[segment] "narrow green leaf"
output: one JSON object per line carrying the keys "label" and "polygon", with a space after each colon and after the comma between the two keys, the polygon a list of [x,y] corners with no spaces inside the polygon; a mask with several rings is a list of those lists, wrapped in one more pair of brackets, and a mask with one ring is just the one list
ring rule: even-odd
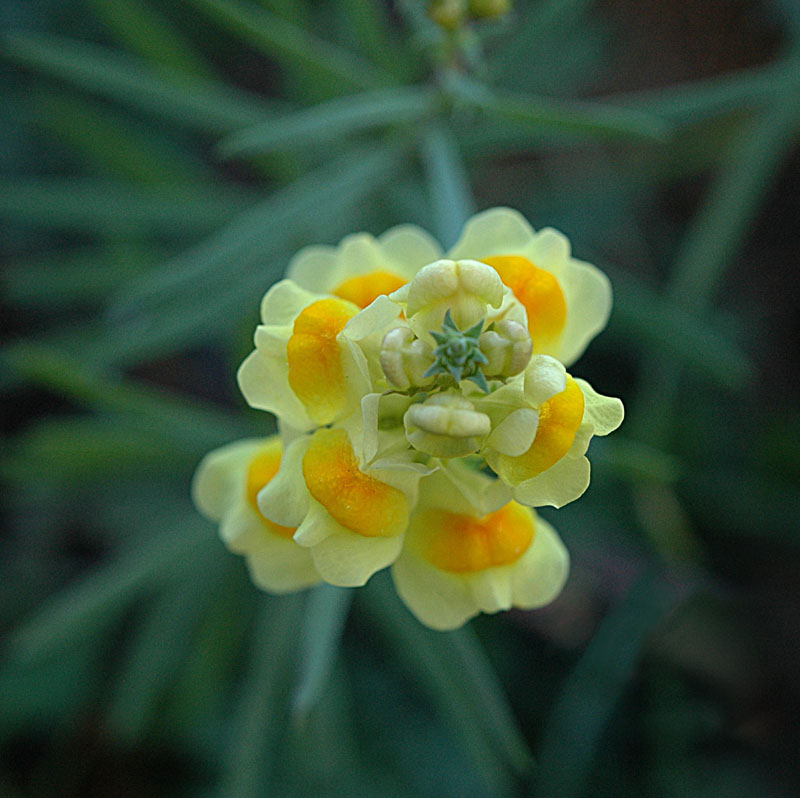
{"label": "narrow green leaf", "polygon": [[458,100],[481,110],[488,115],[497,115],[536,133],[544,132],[566,134],[574,139],[576,135],[612,140],[621,139],[665,141],[670,131],[667,122],[652,114],[630,108],[590,101],[559,99],[524,95],[504,91],[496,92],[481,85],[461,79],[452,83],[448,88]]}
{"label": "narrow green leaf", "polygon": [[698,465],[689,472],[680,486],[681,495],[685,496],[693,516],[701,519],[705,527],[730,535],[738,535],[752,540],[779,541],[796,549],[800,548],[797,520],[800,515],[800,492],[796,480],[772,466],[768,473],[755,473],[749,469],[724,464],[716,459]]}
{"label": "narrow green leaf", "polygon": [[155,75],[143,68],[140,62],[94,44],[51,35],[14,32],[0,38],[0,55],[25,67],[36,70],[82,89],[158,116],[185,127],[214,135],[260,122],[285,109],[283,104],[250,95],[232,86],[207,80],[179,76],[177,83]]}
{"label": "narrow green leaf", "polygon": [[388,582],[386,574],[379,574],[371,580],[368,586],[360,591],[358,598],[364,611],[373,619],[377,630],[387,638],[395,656],[405,663],[410,675],[431,698],[446,723],[462,742],[482,783],[482,790],[488,795],[507,795],[509,787],[508,777],[496,756],[494,746],[483,730],[482,707],[474,694],[464,691],[457,664],[443,656],[437,638],[440,633],[425,628],[401,605]]}
{"label": "narrow green leaf", "polygon": [[518,774],[525,776],[530,773],[533,762],[531,752],[517,724],[499,679],[484,651],[480,641],[470,626],[465,626],[460,629],[440,636],[443,656],[459,666],[453,671],[457,675],[465,693],[473,696],[479,706],[477,712],[488,736]]}
{"label": "narrow green leaf", "polygon": [[629,106],[638,110],[686,123],[694,124],[720,114],[772,103],[795,82],[800,65],[796,59],[788,58],[771,64],[755,68],[739,70],[713,78],[631,93],[610,96],[604,100],[615,105]]}
{"label": "narrow green leaf", "polygon": [[624,333],[627,343],[648,352],[659,352],[708,379],[729,389],[739,390],[755,376],[755,368],[751,358],[740,345],[716,326],[714,319],[692,313],[681,303],[675,300],[661,297],[650,287],[630,275],[617,272],[613,275],[615,298],[610,334]]}
{"label": "narrow green leaf", "polygon": [[457,144],[449,130],[440,126],[432,128],[424,137],[421,146],[421,152],[433,214],[435,230],[439,239],[446,248],[455,243],[466,221],[476,211],[468,175]]}
{"label": "narrow green leaf", "polygon": [[329,677],[337,655],[341,636],[353,596],[353,590],[324,584],[317,587],[310,593],[299,641],[300,649],[299,672],[292,699],[292,711],[295,719],[301,721],[307,718],[320,698]]}
{"label": "narrow green leaf", "polygon": [[310,21],[310,17],[309,0],[255,0],[261,6],[298,26],[305,27],[309,25]]}
{"label": "narrow green leaf", "polygon": [[173,81],[179,74],[212,77],[212,71],[192,43],[155,8],[143,0],[86,0],[93,10],[111,29],[126,48],[142,57],[156,69],[166,65],[165,77]]}
{"label": "narrow green leaf", "polygon": [[21,342],[4,351],[3,358],[6,365],[24,378],[70,399],[97,410],[108,411],[126,416],[148,432],[155,433],[169,440],[179,440],[201,451],[253,433],[250,426],[233,415],[212,407],[194,399],[190,401],[166,391],[91,370],[80,361],[54,351]]}
{"label": "narrow green leaf", "polygon": [[112,233],[157,235],[179,237],[196,235],[216,228],[253,202],[239,190],[229,191],[205,188],[201,193],[195,186],[176,187],[124,185],[117,181],[95,180],[80,178],[0,178],[0,217],[14,223],[96,234]]}
{"label": "narrow green leaf", "polygon": [[[92,692],[102,677],[104,666],[101,653],[90,641],[83,641],[63,650],[57,658],[34,663],[14,663],[5,658],[0,664],[0,695],[4,696],[0,706],[0,739],[5,744],[9,736],[35,728],[53,730],[74,722],[75,717],[93,700]],[[4,784],[0,783],[0,794],[7,798],[15,794],[6,791]]]}
{"label": "narrow green leaf", "polygon": [[225,284],[252,265],[242,259],[256,255],[263,260],[270,252],[286,250],[297,231],[307,228],[309,219],[319,224],[320,218],[341,214],[342,206],[359,202],[367,191],[371,191],[394,174],[400,163],[402,153],[395,148],[385,146],[351,152],[275,193],[240,216],[205,242],[169,262],[129,290],[123,300],[125,304],[157,300],[193,289],[206,293],[213,278]]}
{"label": "narrow green leaf", "polygon": [[347,26],[352,28],[354,37],[359,44],[362,52],[385,70],[401,79],[407,75],[407,64],[402,51],[390,34],[390,22],[386,15],[387,8],[373,0],[340,0],[341,14]]}
{"label": "narrow green leaf", "polygon": [[[263,595],[252,586],[241,558],[217,550],[218,556],[225,562],[225,570],[220,581],[209,586],[207,604],[193,633],[190,649],[176,680],[171,686],[161,707],[160,721],[164,728],[173,728],[191,738],[211,717],[228,716],[230,696],[220,689],[220,685],[235,685],[240,674],[243,650],[251,645],[252,616],[257,601],[263,600]],[[211,759],[215,765],[224,758],[224,753],[215,735]]]}
{"label": "narrow green leaf", "polygon": [[341,658],[335,664],[329,676],[323,698],[317,702],[308,716],[302,723],[293,723],[282,738],[281,749],[271,781],[271,794],[284,791],[290,795],[305,796],[327,794],[332,796],[387,797],[393,793],[386,791],[386,777],[376,781],[366,772],[372,759],[364,751],[361,707],[354,706],[352,675]]}
{"label": "narrow green leaf", "polygon": [[[14,660],[28,662],[58,653],[61,648],[73,644],[80,637],[102,628],[140,594],[174,578],[178,574],[194,567],[195,559],[212,544],[213,537],[209,525],[199,519],[192,518],[163,529],[152,539],[135,547],[110,563],[95,570],[75,584],[63,590],[37,610],[36,614],[10,635],[6,645],[6,654]],[[158,525],[161,520],[156,515],[149,523]]]}
{"label": "narrow green leaf", "polygon": [[[800,133],[800,108],[796,102],[796,91],[786,91],[781,101],[745,130],[730,152],[728,163],[722,168],[700,213],[695,217],[679,251],[669,283],[669,295],[692,310],[699,310],[708,304],[734,254],[741,246],[751,228],[750,222],[773,184],[772,177]],[[800,87],[799,72],[794,73],[794,88]]]}
{"label": "narrow green leaf", "polygon": [[438,106],[436,94],[431,90],[419,87],[404,87],[379,90],[334,99],[304,110],[236,132],[222,141],[219,146],[221,154],[226,157],[248,154],[260,154],[282,149],[319,145],[375,128],[391,125],[410,125],[434,114]]}
{"label": "narrow green leaf", "polygon": [[93,417],[45,417],[14,437],[6,444],[4,456],[0,463],[0,477],[23,487],[27,484],[55,484],[69,488],[89,482],[107,480],[112,477],[135,476],[141,473],[144,463],[151,475],[166,475],[187,474],[204,450],[185,442],[178,446],[176,440],[136,426],[132,422]]}
{"label": "narrow green leaf", "polygon": [[597,439],[592,443],[592,456],[594,461],[606,463],[623,478],[639,482],[655,481],[661,483],[675,482],[681,476],[683,467],[679,458],[629,437],[618,434],[612,437]]}
{"label": "narrow green leaf", "polygon": [[174,678],[193,641],[192,634],[200,613],[208,599],[209,589],[216,581],[224,559],[220,552],[211,549],[213,557],[199,558],[190,574],[165,587],[163,593],[155,597],[127,651],[109,701],[106,721],[115,738],[130,745],[140,742],[156,720],[159,705]]}
{"label": "narrow green leaf", "polygon": [[576,667],[566,680],[556,701],[537,756],[540,766],[534,792],[535,796],[569,798],[587,795],[594,756],[601,738],[638,665],[643,647],[655,627],[675,605],[676,597],[655,574],[647,573],[640,578],[602,622]]}
{"label": "narrow green leaf", "polygon": [[668,128],[665,122],[652,115],[630,109],[586,101],[573,101],[526,97],[509,93],[499,95],[495,101],[484,107],[485,112],[496,113],[520,125],[529,125],[534,129],[545,129],[567,133],[574,133],[608,139],[638,139],[664,141],[668,136]]}
{"label": "narrow green leaf", "polygon": [[195,160],[183,149],[167,145],[167,139],[156,137],[132,126],[113,114],[107,107],[64,94],[35,94],[30,100],[34,123],[79,153],[95,173],[100,172],[107,176],[150,185],[170,186],[191,183],[210,182],[213,173],[202,165],[199,159]]}
{"label": "narrow green leaf", "polygon": [[243,684],[219,793],[226,798],[259,798],[267,794],[267,784],[274,766],[275,750],[284,731],[287,712],[287,689],[290,683],[297,642],[296,630],[301,622],[303,605],[302,595],[271,597],[262,596],[255,620],[249,668]]}
{"label": "narrow green leaf", "polygon": [[584,13],[595,0],[543,0],[534,6],[525,23],[526,42],[530,42],[530,48],[536,47],[538,41],[554,34],[561,37],[564,25],[571,22],[580,23]]}
{"label": "narrow green leaf", "polygon": [[[773,176],[800,133],[800,111],[796,102],[796,91],[786,91],[781,100],[745,127],[728,151],[726,160],[715,179],[707,199],[692,223],[680,247],[665,294],[692,314],[702,316],[711,303],[725,272],[751,229],[751,222],[773,183]],[[679,386],[680,372],[673,364],[659,360],[644,372],[633,409],[634,427],[642,439],[655,446],[664,445],[672,422],[672,404]]]}
{"label": "narrow green leaf", "polygon": [[188,0],[194,5],[207,13],[218,22],[267,55],[291,66],[301,66],[324,84],[331,83],[345,89],[367,89],[390,84],[392,79],[369,62],[318,37],[306,29],[297,26],[282,17],[256,6],[251,2],[241,2],[237,0]]}
{"label": "narrow green leaf", "polygon": [[340,236],[339,220],[398,172],[404,160],[404,151],[388,146],[350,153],[274,194],[199,246],[171,261],[131,289],[112,310],[115,317],[144,328],[139,336],[132,336],[123,324],[107,330],[93,355],[103,362],[126,362],[175,350],[190,340],[203,340],[256,310],[259,298],[283,270],[299,238],[313,227],[315,239],[328,230]]}
{"label": "narrow green leaf", "polygon": [[118,291],[121,284],[140,278],[151,268],[165,259],[164,249],[134,244],[128,244],[117,247],[97,248],[83,248],[74,252],[48,252],[33,258],[15,259],[10,261],[2,277],[4,295],[8,303],[43,310],[58,309],[78,304],[95,304],[108,299],[110,295]]}

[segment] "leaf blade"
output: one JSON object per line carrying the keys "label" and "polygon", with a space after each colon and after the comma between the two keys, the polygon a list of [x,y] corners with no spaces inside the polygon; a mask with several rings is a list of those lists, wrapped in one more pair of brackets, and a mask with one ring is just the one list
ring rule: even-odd
{"label": "leaf blade", "polygon": [[50,34],[11,32],[0,38],[0,55],[24,67],[38,71],[91,93],[106,97],[125,106],[133,107],[202,133],[215,135],[262,121],[285,107],[282,103],[271,102],[228,85],[201,79],[183,77],[176,83],[148,72],[137,60],[122,56],[109,49],[93,44]]}
{"label": "leaf blade", "polygon": [[292,66],[299,66],[315,75],[323,84],[332,82],[336,86],[348,89],[367,89],[392,83],[392,79],[371,63],[323,39],[279,16],[255,5],[234,0],[189,0],[192,4],[212,17],[218,22],[264,53]]}
{"label": "leaf blade", "polygon": [[291,704],[294,720],[302,722],[314,708],[321,696],[334,664],[342,632],[353,597],[353,590],[324,584],[313,589],[309,596],[299,640],[300,653],[298,666],[299,672],[293,691]]}
{"label": "leaf blade", "polygon": [[224,139],[219,146],[220,153],[225,157],[244,155],[262,154],[286,148],[304,147],[384,126],[405,125],[422,120],[435,112],[437,105],[435,92],[417,86],[391,89],[377,90],[330,100],[307,109],[236,132]]}

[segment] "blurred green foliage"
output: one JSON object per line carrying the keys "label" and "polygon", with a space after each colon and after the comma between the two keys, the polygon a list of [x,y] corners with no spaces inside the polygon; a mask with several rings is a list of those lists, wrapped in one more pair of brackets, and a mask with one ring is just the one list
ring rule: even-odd
{"label": "blurred green foliage", "polygon": [[[797,586],[800,453],[796,333],[796,146],[800,130],[800,17],[792,1],[681,5],[702,31],[721,30],[723,58],[698,60],[686,75],[668,65],[688,43],[655,23],[669,3],[521,0],[509,16],[446,33],[429,20],[423,2],[363,0],[83,0],[73,3],[8,1],[0,13],[0,82],[4,111],[0,139],[0,207],[4,333],[0,382],[7,419],[0,471],[7,497],[0,551],[0,793],[11,796],[371,796],[783,796],[797,788],[800,635]],[[299,247],[406,222],[421,224],[450,245],[470,212],[496,204],[518,207],[537,227],[552,225],[569,233],[577,256],[595,262],[613,278],[616,305],[609,327],[575,369],[605,393],[622,396],[630,413],[620,435],[595,442],[593,485],[581,501],[549,516],[573,552],[573,575],[561,600],[545,611],[479,619],[457,633],[431,633],[407,614],[381,573],[357,593],[327,587],[281,599],[260,594],[188,500],[192,470],[208,448],[274,427],[236,396],[234,371],[248,349],[260,298]],[[760,52],[743,61],[738,45],[753,28],[766,32]]]}

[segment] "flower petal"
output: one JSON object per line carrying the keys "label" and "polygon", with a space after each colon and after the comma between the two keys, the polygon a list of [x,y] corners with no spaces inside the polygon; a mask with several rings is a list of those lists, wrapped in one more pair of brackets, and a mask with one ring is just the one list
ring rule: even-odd
{"label": "flower petal", "polygon": [[249,405],[254,408],[274,413],[291,426],[303,430],[309,429],[313,424],[304,405],[290,388],[288,382],[288,368],[286,354],[286,342],[271,336],[264,327],[258,327],[255,336],[256,349],[243,361],[237,373],[237,381],[242,394]]}
{"label": "flower petal", "polygon": [[555,530],[539,516],[536,516],[536,535],[530,548],[515,566],[511,574],[512,586],[515,606],[525,609],[533,609],[546,605],[556,598],[561,591],[567,579],[569,571],[569,554]]}
{"label": "flower petal", "polygon": [[298,527],[293,538],[298,545],[309,548],[317,545],[334,533],[343,529],[327,511],[324,507],[311,497],[308,511],[302,522]]}
{"label": "flower petal", "polygon": [[458,628],[478,613],[472,594],[465,580],[459,576],[442,572],[418,557],[404,551],[392,567],[392,576],[397,593],[406,605],[420,621],[431,628],[438,630],[448,630]]}
{"label": "flower petal", "polygon": [[617,429],[624,419],[624,408],[620,399],[599,394],[584,380],[576,379],[575,381],[583,392],[585,399],[585,419],[592,423],[594,435],[603,436]]}
{"label": "flower petal", "polygon": [[559,358],[567,367],[576,361],[588,344],[607,324],[612,305],[612,291],[610,282],[604,273],[591,264],[570,258],[561,274],[560,278],[567,302],[567,320],[562,337],[558,354]]}
{"label": "flower petal", "polygon": [[400,225],[392,228],[383,234],[378,239],[390,269],[410,279],[424,266],[442,257],[442,249],[436,240],[424,230],[413,225]]}
{"label": "flower petal", "polygon": [[251,578],[256,585],[271,593],[279,594],[297,591],[318,583],[322,580],[314,566],[309,552],[292,541],[283,539],[277,536],[273,536],[247,552],[246,561]]}
{"label": "flower petal", "polygon": [[302,473],[301,464],[309,443],[309,437],[301,437],[294,440],[284,451],[279,470],[270,482],[259,492],[257,500],[260,512],[274,522],[283,526],[298,527],[308,513],[310,497]]}
{"label": "flower petal", "polygon": [[524,395],[536,408],[566,389],[567,377],[565,367],[558,361],[552,357],[545,355],[536,355],[532,359],[524,373]]}
{"label": "flower petal", "polygon": [[385,295],[381,295],[347,322],[342,333],[352,341],[361,341],[371,335],[377,334],[381,339],[385,332],[398,318],[401,310],[399,306]]}
{"label": "flower petal", "polygon": [[499,568],[491,568],[484,571],[471,574],[466,578],[470,591],[477,606],[480,611],[491,614],[511,608],[513,601],[511,574],[514,566],[507,566]]}
{"label": "flower petal", "polygon": [[240,499],[244,499],[244,474],[250,459],[264,444],[264,438],[253,438],[238,441],[216,449],[206,455],[196,469],[192,482],[191,491],[193,502],[203,515],[214,521],[220,521],[231,504]]}
{"label": "flower petal", "polygon": [[513,411],[500,422],[492,431],[486,445],[508,456],[519,456],[525,453],[532,445],[536,435],[539,416],[538,411],[532,408],[521,408]]}
{"label": "flower petal", "polygon": [[289,279],[285,279],[276,283],[267,291],[262,300],[260,309],[262,321],[272,330],[276,328],[286,327],[289,335],[296,318],[305,308],[320,298],[320,294],[311,292]]}
{"label": "flower petal", "polygon": [[586,491],[590,481],[590,463],[584,456],[574,457],[567,455],[541,474],[512,487],[512,494],[517,502],[533,507],[548,506],[561,507],[576,499]]}
{"label": "flower petal", "polygon": [[526,253],[536,265],[545,267],[559,277],[571,254],[571,246],[567,237],[563,233],[547,226],[535,234],[530,242],[526,247]]}
{"label": "flower petal", "polygon": [[249,505],[240,501],[226,512],[221,521],[219,530],[221,538],[230,551],[241,554],[259,543],[261,539],[273,536],[278,537],[269,531],[265,521],[259,517]]}
{"label": "flower petal", "polygon": [[394,562],[402,549],[403,541],[402,535],[391,538],[381,537],[367,538],[340,527],[334,532],[312,547],[311,554],[315,567],[324,580],[336,586],[355,587],[364,585],[373,574]]}
{"label": "flower petal", "polygon": [[331,280],[334,276],[337,265],[337,253],[335,248],[330,246],[315,245],[303,248],[292,258],[286,271],[286,277],[300,285],[309,289],[313,288],[323,293],[329,293],[329,289],[332,285]]}
{"label": "flower petal", "polygon": [[522,215],[511,208],[501,207],[488,210],[473,216],[466,224],[459,239],[446,256],[452,259],[468,258],[480,260],[483,256],[520,253],[534,234],[534,231]]}

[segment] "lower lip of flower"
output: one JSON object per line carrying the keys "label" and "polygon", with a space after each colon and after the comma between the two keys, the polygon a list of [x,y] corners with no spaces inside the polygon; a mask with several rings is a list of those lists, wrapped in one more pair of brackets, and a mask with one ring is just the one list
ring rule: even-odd
{"label": "lower lip of flower", "polygon": [[425,559],[439,569],[454,573],[474,573],[490,568],[513,564],[527,551],[535,535],[534,519],[529,509],[513,501],[501,509],[481,518],[438,510],[423,511],[415,522],[415,527],[420,530],[422,541],[421,551]]}
{"label": "lower lip of flower", "polygon": [[499,455],[502,473],[513,485],[539,475],[551,467],[563,457],[571,448],[583,419],[585,406],[584,396],[577,383],[568,375],[565,390],[543,403],[539,409],[539,420],[535,439],[527,452],[519,456]]}
{"label": "lower lip of flower", "polygon": [[347,390],[342,359],[342,351],[337,337],[347,323],[359,311],[355,305],[340,299],[322,299],[311,304],[302,311],[295,321],[292,335],[287,344],[288,378],[290,387],[305,406],[312,420],[320,424],[328,423],[339,415],[346,403]]}
{"label": "lower lip of flower", "polygon": [[341,429],[323,429],[315,433],[303,458],[302,468],[305,481],[310,493],[330,514],[342,526],[364,537],[393,536],[402,533],[408,525],[409,511],[408,499],[401,491],[361,471],[346,432]]}

